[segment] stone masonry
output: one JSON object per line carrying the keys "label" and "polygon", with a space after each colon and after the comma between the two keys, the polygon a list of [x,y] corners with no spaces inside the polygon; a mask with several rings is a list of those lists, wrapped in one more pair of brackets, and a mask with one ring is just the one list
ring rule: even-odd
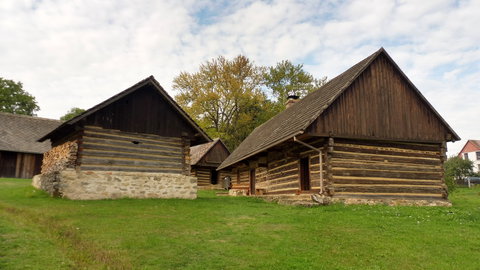
{"label": "stone masonry", "polygon": [[197,197],[197,179],[191,176],[187,176],[180,174],[156,173],[134,172],[102,171],[79,171],[72,169],[61,170],[58,174],[39,175],[35,176],[33,182],[34,186],[45,190],[51,194],[70,199],[79,200],[115,199],[120,198],[171,198],[194,199]]}

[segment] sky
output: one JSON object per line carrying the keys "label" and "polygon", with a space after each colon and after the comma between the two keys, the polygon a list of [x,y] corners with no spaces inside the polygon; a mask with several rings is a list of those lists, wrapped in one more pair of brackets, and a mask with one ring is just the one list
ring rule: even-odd
{"label": "sky", "polygon": [[40,108],[38,116],[57,119],[73,107],[89,108],[151,75],[155,77],[171,96],[176,95],[171,89],[173,78],[182,71],[195,72],[201,63],[221,55],[230,58],[243,54],[259,65],[271,66],[282,60],[288,59],[296,64],[304,64],[305,69],[316,77],[332,78],[383,46],[404,72],[463,140],[448,144],[449,156],[457,153],[468,139],[480,139],[479,103],[480,95],[480,0],[462,1],[439,0],[431,1],[390,0],[352,1],[260,1],[126,0],[68,0],[0,0],[0,77],[22,82],[25,90],[35,96]]}

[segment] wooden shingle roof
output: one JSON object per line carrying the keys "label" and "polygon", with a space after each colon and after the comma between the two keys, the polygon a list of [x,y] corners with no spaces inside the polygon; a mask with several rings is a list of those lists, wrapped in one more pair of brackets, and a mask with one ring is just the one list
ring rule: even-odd
{"label": "wooden shingle roof", "polygon": [[207,143],[206,143],[194,146],[190,148],[191,161],[191,165],[196,165],[209,151],[216,143],[221,142],[219,138],[217,138],[212,141]]}
{"label": "wooden shingle roof", "polygon": [[460,139],[458,136],[428,102],[414,85],[398,67],[382,47],[379,50],[356,64],[328,82],[317,90],[311,93],[290,107],[281,112],[271,119],[258,127],[247,137],[219,167],[218,169],[225,168],[247,158],[278,144],[288,140],[295,136],[303,133],[307,127],[325,111],[357,78],[378,56],[382,54],[386,56],[398,70],[425,103],[436,115],[439,119],[451,133],[456,140]]}
{"label": "wooden shingle roof", "polygon": [[6,113],[0,112],[0,151],[5,151],[29,153],[36,153],[40,154],[50,150],[50,141],[40,142],[37,141],[40,137],[58,127],[62,122],[58,120],[36,117]]}

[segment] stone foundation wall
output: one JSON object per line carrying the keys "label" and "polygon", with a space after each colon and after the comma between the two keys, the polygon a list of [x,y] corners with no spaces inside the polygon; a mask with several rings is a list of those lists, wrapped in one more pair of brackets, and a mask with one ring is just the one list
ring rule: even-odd
{"label": "stone foundation wall", "polygon": [[180,174],[158,173],[132,172],[104,171],[78,171],[71,169],[67,169],[55,174],[45,174],[34,176],[33,185],[46,191],[51,194],[70,199],[80,200],[114,199],[119,198],[172,198],[195,199],[197,196],[197,178]]}

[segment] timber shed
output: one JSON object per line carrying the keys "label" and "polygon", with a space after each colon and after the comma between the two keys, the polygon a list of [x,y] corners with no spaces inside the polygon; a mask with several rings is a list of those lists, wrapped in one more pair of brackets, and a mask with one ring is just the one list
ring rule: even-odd
{"label": "timber shed", "polygon": [[139,198],[196,198],[197,181],[195,177],[190,176],[190,147],[211,141],[207,134],[175,102],[152,76],[150,76],[129,88],[93,107],[76,117],[64,123],[40,139],[41,142],[50,138],[53,148],[43,157],[42,174],[34,178],[33,185],[46,190],[51,194],[74,199],[97,199],[126,197]]}
{"label": "timber shed", "polygon": [[36,174],[40,173],[43,153],[50,149],[50,141],[40,142],[37,141],[41,136],[59,126],[62,122],[58,120],[22,115],[0,112],[0,177],[21,178],[31,178]]}
{"label": "timber shed", "polygon": [[221,165],[218,169],[230,169],[233,175],[233,188],[246,189],[250,195],[261,194],[319,194],[330,201],[342,201],[346,203],[366,203],[379,202],[391,204],[449,205],[442,165],[446,158],[446,141],[459,141],[458,136],[401,70],[385,50],[382,48],[331,80],[254,130]]}
{"label": "timber shed", "polygon": [[223,179],[230,176],[228,171],[224,170],[217,172],[218,167],[228,156],[230,152],[223,142],[218,138],[211,142],[191,147],[190,151],[191,155],[191,159],[192,175],[196,176],[198,180],[198,189],[223,189]]}

